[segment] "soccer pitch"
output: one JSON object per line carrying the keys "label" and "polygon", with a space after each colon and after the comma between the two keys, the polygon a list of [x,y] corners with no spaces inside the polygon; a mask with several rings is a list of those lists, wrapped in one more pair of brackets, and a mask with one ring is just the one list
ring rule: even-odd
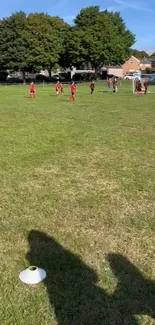
{"label": "soccer pitch", "polygon": [[[76,102],[68,102],[69,87],[65,86],[63,95],[55,97],[54,86],[36,86],[36,99],[28,98],[29,86],[0,86],[0,212],[1,216],[0,231],[1,306],[0,317],[2,325],[112,325],[134,325],[155,324],[155,270],[154,266],[155,242],[155,93],[138,97],[132,94],[132,84],[122,83],[117,94],[102,92],[107,89],[105,83],[97,83],[93,96],[89,95],[89,85],[77,85]],[[18,277],[20,271],[30,265],[36,265],[46,269],[47,279],[37,286],[28,286],[21,283]]]}

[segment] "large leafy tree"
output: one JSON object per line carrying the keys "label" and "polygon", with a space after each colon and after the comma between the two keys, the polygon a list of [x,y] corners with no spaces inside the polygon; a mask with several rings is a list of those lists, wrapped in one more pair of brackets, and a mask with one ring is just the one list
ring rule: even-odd
{"label": "large leafy tree", "polygon": [[60,55],[63,48],[64,37],[67,30],[68,26],[63,20],[58,17],[52,17],[43,13],[39,13],[29,14],[28,16],[23,12],[18,12],[0,21],[0,68],[3,69],[21,70],[24,74],[27,71],[37,71],[43,68],[47,68],[51,73],[51,68],[59,61]]}
{"label": "large leafy tree", "polygon": [[95,25],[97,21],[97,19],[100,13],[100,7],[98,6],[90,6],[90,7],[82,9],[78,15],[76,17],[74,23],[75,21],[75,25],[83,30],[86,30]]}
{"label": "large leafy tree", "polygon": [[38,70],[41,68],[47,68],[50,74],[52,68],[59,60],[63,45],[63,39],[66,27],[68,26],[62,20],[57,17],[50,17],[49,15],[42,13],[33,13],[35,14],[30,14],[27,18],[26,22],[26,26],[23,34],[23,38],[27,43],[27,63],[29,67],[32,67],[32,69]]}
{"label": "large leafy tree", "polygon": [[84,32],[82,29],[78,29],[74,27],[70,27],[70,28],[66,34],[65,37],[64,41],[64,45],[62,51],[60,59],[60,64],[61,66],[66,68],[70,66],[75,66],[78,68],[84,64],[86,60],[87,54],[87,48],[83,46],[82,40],[83,42],[84,38]]}
{"label": "large leafy tree", "polygon": [[26,19],[26,14],[23,12],[19,12],[14,14],[7,18],[0,20],[0,67],[1,69],[24,70],[27,64],[26,43],[24,39],[22,37],[22,33],[25,27]]}
{"label": "large leafy tree", "polygon": [[[80,14],[78,14],[75,20],[75,25],[72,29],[72,39],[69,38],[69,42],[67,46],[67,52],[69,48],[69,56],[72,61],[76,61],[75,55],[80,55],[80,61],[83,62],[83,61],[91,63],[92,66],[97,69],[104,63],[115,64],[121,64],[129,57],[130,53],[130,48],[135,41],[135,36],[127,29],[123,20],[118,12],[115,13],[106,11],[100,11],[98,6],[90,7],[81,10]],[[72,45],[74,42],[74,51],[71,50],[73,49]]]}
{"label": "large leafy tree", "polygon": [[77,16],[73,27],[67,25],[63,20],[58,17],[52,17],[43,13],[32,13],[27,16],[22,12],[16,13],[7,18],[0,20],[0,68],[7,69],[22,70],[23,72],[30,70],[39,70],[46,67],[51,73],[51,69],[58,63],[65,67],[72,65],[76,65],[77,67],[89,65],[97,69],[104,63],[117,64],[122,64],[130,54],[130,48],[133,44],[135,40],[134,36],[126,27],[124,22],[119,13],[114,13],[106,11],[100,11],[99,6],[93,6],[81,10]]}

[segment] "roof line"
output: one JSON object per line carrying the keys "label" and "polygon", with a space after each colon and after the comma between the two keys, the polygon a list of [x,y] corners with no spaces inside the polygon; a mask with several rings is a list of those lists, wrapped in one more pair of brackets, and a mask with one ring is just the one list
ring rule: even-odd
{"label": "roof line", "polygon": [[140,62],[140,60],[136,58],[136,57],[132,55],[131,57],[135,59]]}

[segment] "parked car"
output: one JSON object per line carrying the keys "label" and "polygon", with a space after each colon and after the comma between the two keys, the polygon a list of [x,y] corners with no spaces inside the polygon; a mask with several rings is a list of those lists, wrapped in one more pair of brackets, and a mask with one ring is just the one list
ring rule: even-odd
{"label": "parked car", "polygon": [[149,85],[155,85],[155,75],[154,75],[150,77],[148,81]]}
{"label": "parked car", "polygon": [[6,81],[8,84],[17,83],[22,83],[23,82],[22,78],[15,76],[17,75],[11,74],[7,76]]}
{"label": "parked car", "polygon": [[56,74],[52,76],[50,80],[52,82],[57,82],[58,81],[65,82],[65,78],[60,74]]}

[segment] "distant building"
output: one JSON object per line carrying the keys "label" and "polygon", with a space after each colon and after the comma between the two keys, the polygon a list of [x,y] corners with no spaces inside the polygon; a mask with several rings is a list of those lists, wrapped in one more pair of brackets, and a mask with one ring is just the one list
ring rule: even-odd
{"label": "distant building", "polygon": [[124,75],[131,72],[138,71],[140,70],[140,60],[133,56],[131,56],[122,66],[123,71]]}
{"label": "distant building", "polygon": [[101,76],[102,79],[106,79],[109,76],[115,76],[119,78],[123,78],[124,74],[123,76],[123,70],[121,66],[112,66],[108,65],[110,66],[105,66],[101,68],[100,72]]}
{"label": "distant building", "polygon": [[123,68],[120,66],[108,66],[107,69],[107,73],[108,75],[112,75],[120,78],[123,78]]}
{"label": "distant building", "polygon": [[124,75],[130,73],[138,71],[145,71],[146,69],[147,68],[151,68],[149,69],[154,68],[155,70],[155,60],[153,61],[152,61],[148,59],[143,59],[141,60],[133,56],[131,56],[122,66]]}
{"label": "distant building", "polygon": [[155,71],[155,60],[151,60],[151,62],[152,70]]}
{"label": "distant building", "polygon": [[151,61],[147,59],[144,59],[140,61],[140,69],[141,71],[145,71],[147,69],[145,68],[150,68],[151,70],[152,66],[152,62]]}

